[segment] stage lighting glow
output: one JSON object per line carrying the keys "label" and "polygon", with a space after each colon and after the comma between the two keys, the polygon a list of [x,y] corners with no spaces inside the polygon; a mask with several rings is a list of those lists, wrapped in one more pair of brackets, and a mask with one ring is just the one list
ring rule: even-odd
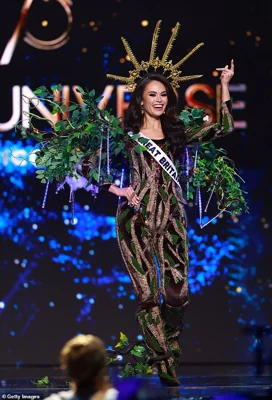
{"label": "stage lighting glow", "polygon": [[120,58],[119,62],[123,64],[123,62],[124,64],[126,60],[124,59],[126,58]]}
{"label": "stage lighting glow", "polygon": [[93,31],[98,31],[98,27],[94,26],[93,29]]}
{"label": "stage lighting glow", "polygon": [[0,308],[3,309],[5,308],[5,303],[1,301],[0,304]]}
{"label": "stage lighting glow", "polygon": [[257,41],[261,41],[261,37],[260,36],[256,36],[255,39]]}
{"label": "stage lighting glow", "polygon": [[85,47],[84,48],[83,47],[81,51],[83,52],[81,53],[86,53],[87,52],[87,48]]}
{"label": "stage lighting glow", "polygon": [[147,20],[142,20],[141,23],[142,26],[145,27],[149,25],[149,21]]}
{"label": "stage lighting glow", "polygon": [[252,34],[252,32],[251,31],[247,31],[246,34],[246,36],[251,36]]}
{"label": "stage lighting glow", "polygon": [[47,20],[43,20],[41,23],[41,24],[43,27],[47,27],[48,25],[48,21]]}
{"label": "stage lighting glow", "polygon": [[237,287],[236,290],[237,293],[241,293],[242,292],[242,288],[241,287]]}
{"label": "stage lighting glow", "polygon": [[96,26],[95,25],[95,21],[92,21],[88,24],[92,27]]}
{"label": "stage lighting glow", "polygon": [[212,74],[215,78],[216,77],[218,76],[218,72],[217,71],[213,71]]}
{"label": "stage lighting glow", "polygon": [[232,46],[235,45],[235,41],[234,40],[230,40],[229,44]]}

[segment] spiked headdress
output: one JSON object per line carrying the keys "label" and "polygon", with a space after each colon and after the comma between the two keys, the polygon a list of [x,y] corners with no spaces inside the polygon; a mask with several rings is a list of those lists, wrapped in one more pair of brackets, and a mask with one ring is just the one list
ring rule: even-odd
{"label": "spiked headdress", "polygon": [[180,27],[180,23],[177,23],[174,29],[161,59],[156,55],[156,51],[160,30],[161,20],[159,20],[156,25],[153,35],[152,41],[149,61],[142,61],[139,63],[125,38],[121,38],[128,56],[135,68],[135,69],[129,72],[129,77],[125,77],[109,74],[107,74],[107,77],[126,83],[128,90],[133,91],[135,88],[139,79],[143,77],[143,73],[152,72],[162,68],[163,70],[162,74],[169,80],[174,89],[180,87],[179,82],[186,81],[202,77],[202,75],[180,76],[182,72],[179,68],[189,57],[201,47],[205,44],[201,42],[177,63],[173,65],[172,60],[168,60],[172,48]]}

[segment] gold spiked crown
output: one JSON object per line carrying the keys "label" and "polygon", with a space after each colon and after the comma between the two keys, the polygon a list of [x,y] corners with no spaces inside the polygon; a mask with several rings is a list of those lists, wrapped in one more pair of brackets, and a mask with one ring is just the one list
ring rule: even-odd
{"label": "gold spiked crown", "polygon": [[156,25],[153,35],[150,54],[149,61],[142,61],[139,63],[125,38],[121,38],[128,56],[135,68],[135,69],[129,72],[129,77],[125,77],[109,74],[107,74],[107,77],[124,82],[127,84],[126,86],[128,90],[133,91],[137,85],[137,81],[143,77],[140,73],[149,73],[151,67],[156,72],[160,68],[164,69],[162,73],[166,78],[170,80],[171,85],[175,89],[180,87],[179,83],[183,81],[188,81],[202,77],[203,75],[180,76],[182,72],[179,68],[184,62],[188,60],[190,56],[200,48],[205,43],[200,43],[195,47],[177,63],[173,65],[172,60],[168,60],[174,42],[178,34],[180,27],[180,23],[177,23],[174,29],[161,59],[155,55],[160,31],[161,20],[159,20]]}

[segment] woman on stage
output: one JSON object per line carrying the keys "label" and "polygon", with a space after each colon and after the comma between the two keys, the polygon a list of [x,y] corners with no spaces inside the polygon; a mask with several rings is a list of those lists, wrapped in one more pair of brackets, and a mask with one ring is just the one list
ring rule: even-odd
{"label": "woman on stage", "polygon": [[[127,53],[135,69],[129,72],[129,77],[108,76],[126,83],[128,89],[132,92],[130,104],[125,117],[123,131],[119,125],[119,121],[107,111],[98,109],[94,99],[94,91],[85,93],[82,88],[77,88],[83,97],[86,106],[77,110],[78,105],[71,105],[70,110],[74,110],[71,117],[52,126],[54,133],[50,138],[47,133],[38,135],[33,127],[33,135],[42,145],[37,155],[36,165],[44,169],[37,171],[39,179],[47,185],[55,179],[60,182],[57,191],[67,182],[71,187],[70,198],[73,202],[73,191],[78,187],[90,188],[96,195],[98,187],[90,184],[94,178],[97,185],[107,184],[106,189],[120,198],[116,221],[118,242],[124,262],[132,281],[138,300],[137,317],[153,362],[157,364],[161,380],[172,385],[180,385],[175,369],[179,362],[180,351],[179,338],[182,327],[184,310],[188,303],[188,246],[185,210],[179,176],[181,171],[180,165],[189,148],[206,143],[233,131],[233,126],[228,85],[234,73],[234,63],[232,59],[230,67],[216,68],[221,71],[222,101],[220,117],[218,123],[202,126],[202,116],[198,125],[187,128],[178,117],[178,100],[176,90],[181,82],[201,77],[201,75],[181,76],[180,66],[204,43],[198,45],[178,62],[174,65],[168,58],[179,29],[179,23],[173,30],[172,35],[162,57],[155,56],[161,21],[159,21],[154,31],[149,60],[139,63],[126,40],[122,38]],[[117,169],[111,168],[110,152],[114,148],[115,155],[121,152],[128,160],[130,181],[126,187],[118,187],[112,184]],[[51,104],[52,95],[42,87],[36,91],[41,95],[45,95]],[[80,183],[78,174],[88,178],[88,185]],[[62,105],[54,103],[56,109],[63,113]],[[105,172],[102,167],[106,159]],[[22,132],[26,135],[25,129],[21,127]]]}
{"label": "woman on stage", "polygon": [[[138,153],[133,150],[133,139],[128,139],[126,145],[130,155],[129,161],[131,174],[131,181],[128,187],[120,188],[114,185],[109,186],[109,192],[126,199],[119,205],[117,216],[117,232],[118,242],[124,262],[129,273],[136,293],[138,302],[137,317],[152,358],[157,363],[161,380],[174,385],[180,385],[175,370],[180,357],[179,337],[182,326],[184,310],[188,303],[188,246],[184,205],[185,203],[176,174],[175,163],[181,160],[187,146],[210,141],[233,130],[228,85],[234,73],[234,63],[232,59],[230,67],[218,68],[221,72],[222,100],[221,114],[219,123],[206,126],[193,133],[186,132],[182,123],[177,117],[178,113],[177,109],[178,101],[176,92],[177,82],[188,80],[194,77],[178,77],[173,69],[170,74],[167,65],[172,65],[165,56],[161,59],[155,58],[154,45],[157,39],[158,24],[154,33],[148,72],[144,61],[139,65],[124,38],[123,42],[135,67],[128,78],[109,76],[125,81],[133,91],[124,123],[128,138],[139,133],[145,140],[146,151]],[[157,73],[161,66],[167,73]],[[155,71],[149,73],[150,67]]]}

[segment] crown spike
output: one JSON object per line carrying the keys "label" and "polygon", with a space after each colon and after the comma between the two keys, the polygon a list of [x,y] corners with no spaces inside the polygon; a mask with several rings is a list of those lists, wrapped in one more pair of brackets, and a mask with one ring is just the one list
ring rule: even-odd
{"label": "crown spike", "polygon": [[136,69],[136,70],[140,70],[141,68],[139,63],[130,47],[126,39],[122,37],[121,38],[122,41],[128,56],[129,56],[130,60],[133,64]]}
{"label": "crown spike", "polygon": [[107,78],[110,78],[116,80],[120,80],[118,81],[129,83],[131,80],[132,79],[128,77],[124,77],[110,74],[106,74]]}
{"label": "crown spike", "polygon": [[187,61],[187,59],[191,57],[191,55],[197,51],[200,47],[204,45],[203,41],[202,43],[200,43],[194,48],[184,57],[176,64],[173,67],[173,69],[176,69],[186,61]]}
{"label": "crown spike", "polygon": [[172,49],[173,45],[174,42],[178,34],[180,27],[180,23],[177,22],[173,31],[170,39],[168,43],[162,58],[162,63],[168,62],[167,61],[167,60]]}
{"label": "crown spike", "polygon": [[185,76],[176,78],[176,81],[180,82],[185,81],[193,80],[194,79],[198,79],[202,77],[204,75],[192,75],[190,76]]}
{"label": "crown spike", "polygon": [[151,47],[149,63],[151,64],[154,62],[156,55],[156,51],[159,35],[160,31],[160,27],[162,20],[159,20],[156,25],[153,35]]}

